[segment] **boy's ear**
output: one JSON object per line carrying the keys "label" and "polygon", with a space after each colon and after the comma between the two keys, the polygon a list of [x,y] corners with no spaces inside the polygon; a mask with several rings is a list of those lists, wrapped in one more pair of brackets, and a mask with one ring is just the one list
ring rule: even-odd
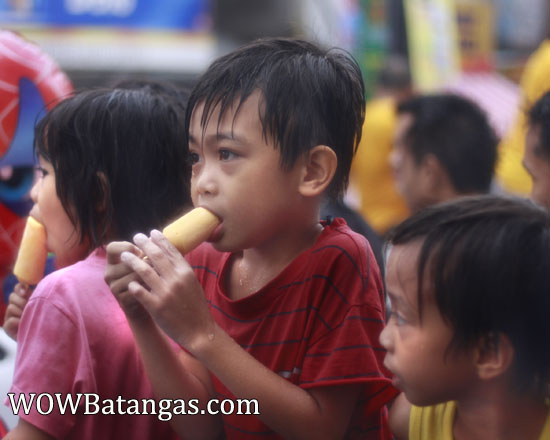
{"label": "boy's ear", "polygon": [[476,355],[476,365],[479,378],[483,380],[490,380],[499,376],[506,372],[510,367],[513,361],[515,351],[509,339],[506,335],[501,333],[497,334],[490,334],[482,338],[478,345]]}
{"label": "boy's ear", "polygon": [[430,192],[432,194],[439,200],[446,200],[456,195],[456,191],[450,179],[449,173],[438,158],[432,154],[427,154],[422,163],[422,169],[426,185]]}
{"label": "boy's ear", "polygon": [[306,154],[301,177],[299,189],[300,194],[305,197],[310,197],[322,194],[331,182],[336,171],[338,159],[335,152],[329,147],[325,145],[317,145]]}
{"label": "boy's ear", "polygon": [[422,163],[422,167],[425,177],[429,179],[431,187],[438,188],[444,181],[446,176],[446,172],[438,158],[432,154],[427,154],[424,158]]}

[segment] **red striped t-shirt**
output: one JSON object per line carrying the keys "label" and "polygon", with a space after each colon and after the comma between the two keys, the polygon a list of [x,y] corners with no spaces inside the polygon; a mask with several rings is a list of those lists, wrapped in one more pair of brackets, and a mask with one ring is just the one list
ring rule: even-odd
{"label": "red striped t-shirt", "polygon": [[[365,238],[349,229],[343,219],[336,219],[329,225],[324,223],[324,230],[313,247],[303,252],[276,277],[256,293],[238,300],[231,300],[227,295],[226,282],[231,254],[218,252],[209,244],[204,244],[186,256],[203,287],[214,319],[243,348],[271,370],[304,389],[325,386],[357,384],[365,389],[356,407],[349,426],[347,438],[384,439],[392,438],[387,425],[387,417],[384,406],[396,393],[383,366],[384,350],[377,339],[384,325],[384,294],[380,273],[371,249]],[[223,417],[227,438],[246,439],[269,439],[280,438],[255,416],[234,414]],[[236,398],[221,382],[214,378],[219,400]]]}

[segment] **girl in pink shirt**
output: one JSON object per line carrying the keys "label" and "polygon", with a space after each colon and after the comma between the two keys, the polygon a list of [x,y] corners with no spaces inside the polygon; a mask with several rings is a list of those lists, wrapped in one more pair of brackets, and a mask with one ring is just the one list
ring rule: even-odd
{"label": "girl in pink shirt", "polygon": [[[8,439],[131,439],[170,438],[174,435],[167,421],[169,414],[155,401],[130,329],[124,315],[102,277],[107,262],[104,245],[113,240],[128,240],[137,232],[161,226],[180,214],[190,204],[189,187],[190,170],[182,122],[184,99],[182,93],[171,87],[149,82],[120,88],[85,91],[61,102],[38,123],[35,133],[35,150],[38,156],[40,176],[30,193],[34,203],[31,214],[46,227],[48,251],[54,252],[59,270],[49,275],[39,283],[26,305],[19,322],[15,306],[5,322],[19,324],[17,355],[13,386],[5,401],[20,418],[18,425],[7,435]],[[25,286],[18,285],[12,297],[28,290]],[[18,301],[24,307],[25,299]]]}

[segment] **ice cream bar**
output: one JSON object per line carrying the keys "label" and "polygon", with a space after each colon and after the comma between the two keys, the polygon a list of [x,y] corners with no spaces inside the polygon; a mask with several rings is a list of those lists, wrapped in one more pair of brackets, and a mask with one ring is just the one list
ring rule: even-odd
{"label": "ice cream bar", "polygon": [[163,229],[163,233],[170,242],[184,255],[199,245],[199,244],[208,239],[220,221],[217,217],[205,208],[199,207],[190,211]]}
{"label": "ice cream bar", "polygon": [[44,226],[32,217],[28,216],[22,239],[19,249],[13,272],[19,281],[26,284],[31,285],[37,284],[43,276],[47,257],[46,232]]}

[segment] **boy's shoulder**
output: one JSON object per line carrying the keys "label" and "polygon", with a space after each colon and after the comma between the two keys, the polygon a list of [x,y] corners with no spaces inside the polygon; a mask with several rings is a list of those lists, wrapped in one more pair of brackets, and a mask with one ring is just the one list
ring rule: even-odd
{"label": "boy's shoulder", "polygon": [[351,254],[359,254],[367,252],[369,250],[370,246],[364,236],[352,230],[343,218],[335,218],[329,221],[325,220],[321,221],[324,229],[322,233],[312,249],[315,250],[321,248],[330,247],[339,248]]}
{"label": "boy's shoulder", "polygon": [[341,267],[350,266],[350,268],[367,278],[374,274],[376,276],[380,276],[379,269],[372,249],[367,239],[362,235],[349,228],[345,220],[341,218],[336,218],[329,222],[322,221],[324,229],[318,240],[310,250],[310,264],[317,264],[321,266],[332,266]]}

